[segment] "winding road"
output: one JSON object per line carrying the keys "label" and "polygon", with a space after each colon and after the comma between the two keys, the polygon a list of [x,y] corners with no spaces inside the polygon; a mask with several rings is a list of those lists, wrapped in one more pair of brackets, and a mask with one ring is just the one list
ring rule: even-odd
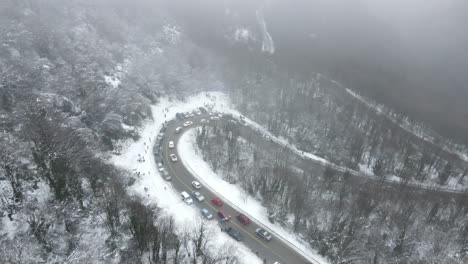
{"label": "winding road", "polygon": [[[203,187],[198,191],[205,197],[205,201],[200,203],[195,201],[194,206],[208,209],[217,219],[216,212],[221,209],[234,218],[228,224],[242,234],[244,238],[243,243],[254,252],[258,252],[259,257],[269,263],[293,264],[312,263],[322,263],[309,254],[300,250],[286,240],[264,226],[258,221],[222,197],[222,194],[218,193],[203,182],[202,178],[197,175],[191,170],[190,166],[183,161],[172,162],[169,155],[173,153],[179,157],[177,146],[182,135],[188,130],[205,125],[210,126],[216,125],[220,126],[227,125],[236,126],[240,136],[257,145],[267,152],[274,153],[281,151],[287,151],[291,153],[290,165],[305,170],[323,171],[327,166],[340,173],[348,172],[353,178],[353,184],[359,185],[365,183],[371,183],[377,187],[391,191],[403,191],[417,193],[457,196],[461,195],[466,196],[465,192],[453,190],[448,188],[427,186],[409,183],[402,183],[369,175],[305,156],[300,151],[273,138],[267,137],[257,128],[251,124],[241,125],[235,117],[225,115],[218,120],[211,120],[209,115],[203,114],[183,120],[174,119],[167,123],[163,138],[161,142],[161,161],[169,172],[173,179],[172,183],[176,190],[191,193],[195,188],[191,185],[192,181],[196,180],[202,183]],[[272,233],[273,239],[268,242],[255,235],[255,229],[261,227]],[[251,218],[251,223],[247,225],[241,224],[235,217],[239,213],[243,213]],[[220,208],[209,202],[212,196],[220,197],[225,204]],[[182,123],[189,120],[194,123],[185,128]],[[171,149],[167,146],[169,141],[174,141],[175,147]],[[183,127],[182,131],[175,133],[176,127]],[[207,124],[202,124],[201,119],[209,120]]]}
{"label": "winding road", "polygon": [[[211,121],[207,125],[220,124],[228,121],[224,117],[219,120],[211,120],[209,115],[201,115],[187,119],[194,123],[190,126],[185,128],[179,133],[175,133],[176,127],[183,127],[183,122],[175,119],[167,124],[161,144],[161,161],[172,177],[172,185],[180,192],[185,191],[190,193],[196,189],[191,185],[192,181],[196,180],[202,183],[202,188],[197,190],[206,198],[203,202],[199,202],[195,201],[191,206],[208,209],[217,220],[216,212],[221,209],[233,217],[226,225],[230,226],[241,233],[244,239],[242,242],[254,252],[258,252],[258,256],[266,261],[266,263],[273,263],[278,262],[282,264],[287,264],[322,263],[317,260],[314,260],[313,257],[297,248],[286,240],[280,237],[257,221],[247,213],[236,207],[227,200],[222,198],[222,194],[217,193],[199,179],[183,161],[179,160],[175,162],[171,161],[169,155],[173,153],[179,157],[177,147],[179,140],[183,133],[194,127],[204,125],[200,122],[202,118]],[[257,227],[261,227],[269,231],[274,238],[270,241],[265,241],[254,233]],[[235,217],[239,212],[249,216],[251,221],[248,225],[244,225],[238,221]],[[224,206],[218,207],[211,203],[210,199],[213,195],[219,197],[224,201]],[[170,149],[168,145],[169,141],[173,141],[176,147]]]}

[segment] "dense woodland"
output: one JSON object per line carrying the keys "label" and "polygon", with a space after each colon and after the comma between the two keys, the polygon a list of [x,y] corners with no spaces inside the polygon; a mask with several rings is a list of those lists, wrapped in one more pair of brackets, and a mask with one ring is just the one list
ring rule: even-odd
{"label": "dense woodland", "polygon": [[[333,162],[353,169],[369,171],[378,176],[389,178],[396,176],[399,180],[443,186],[457,187],[464,190],[466,185],[465,177],[468,172],[468,163],[456,154],[448,151],[450,143],[419,124],[408,122],[404,116],[389,112],[380,113],[354,97],[342,87],[320,75],[315,76],[309,80],[303,80],[285,75],[253,75],[246,74],[242,76],[228,77],[237,85],[230,86],[230,95],[237,104],[241,112],[250,113],[252,118],[269,129],[273,134],[284,137],[304,151],[312,152]],[[426,133],[436,135],[430,140],[422,140]]]}
{"label": "dense woodland", "polygon": [[467,195],[442,195],[430,191],[412,192],[404,188],[387,188],[372,181],[362,184],[353,184],[354,179],[347,173],[339,173],[329,168],[319,168],[315,170],[302,171],[290,165],[298,156],[280,147],[275,153],[266,152],[255,144],[237,136],[233,127],[203,127],[197,131],[196,147],[215,171],[222,175],[224,180],[238,185],[250,195],[259,200],[267,207],[272,220],[286,227],[306,240],[323,255],[328,257],[335,263],[465,263],[468,259],[468,220]]}

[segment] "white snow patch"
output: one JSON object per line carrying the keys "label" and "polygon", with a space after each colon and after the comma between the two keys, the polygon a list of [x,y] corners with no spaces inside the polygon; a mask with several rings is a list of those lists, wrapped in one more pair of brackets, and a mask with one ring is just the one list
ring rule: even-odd
{"label": "white snow patch", "polygon": [[359,164],[358,167],[359,165],[359,171],[364,173],[368,175],[374,175],[374,174],[371,168],[370,169],[367,165],[363,164]]}
{"label": "white snow patch", "polygon": [[121,82],[117,77],[113,76],[111,76],[105,75],[104,77],[106,84],[107,84],[113,87],[113,88],[117,88],[120,84]]}
{"label": "white snow patch", "polygon": [[224,201],[228,202],[236,208],[243,208],[238,210],[247,213],[250,217],[263,225],[273,232],[278,237],[282,238],[299,250],[304,257],[323,263],[329,263],[321,257],[302,240],[298,236],[294,235],[288,230],[273,224],[268,221],[267,213],[267,209],[261,205],[261,203],[250,196],[243,190],[236,185],[231,184],[222,180],[222,177],[213,172],[209,165],[202,158],[196,145],[196,138],[195,129],[191,129],[183,134],[180,139],[177,147],[180,159],[189,170],[197,177],[204,186],[210,189],[221,197],[224,197]]}
{"label": "white snow patch", "polygon": [[127,124],[121,123],[122,128],[127,131],[134,131],[135,129],[135,127],[126,125]]}

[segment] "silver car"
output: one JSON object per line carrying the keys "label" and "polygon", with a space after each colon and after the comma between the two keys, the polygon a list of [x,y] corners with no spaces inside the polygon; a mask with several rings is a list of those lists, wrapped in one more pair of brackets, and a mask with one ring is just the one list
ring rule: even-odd
{"label": "silver car", "polygon": [[192,196],[199,202],[203,202],[205,199],[203,195],[199,192],[195,191],[192,191]]}
{"label": "silver car", "polygon": [[208,220],[209,220],[213,219],[213,215],[206,209],[205,208],[201,209],[201,214]]}
{"label": "silver car", "polygon": [[262,228],[257,228],[255,232],[256,234],[262,238],[267,241],[270,241],[272,238],[271,234],[269,232]]}

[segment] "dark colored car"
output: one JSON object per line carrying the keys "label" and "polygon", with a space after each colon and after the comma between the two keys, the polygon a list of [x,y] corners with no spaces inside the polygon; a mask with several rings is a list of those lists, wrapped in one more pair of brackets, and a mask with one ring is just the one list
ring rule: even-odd
{"label": "dark colored car", "polygon": [[237,214],[236,218],[244,225],[246,225],[250,223],[250,220],[246,215],[242,214]]}
{"label": "dark colored car", "polygon": [[223,221],[229,221],[231,218],[231,216],[225,213],[224,210],[219,210],[217,213],[218,217]]}
{"label": "dark colored car", "polygon": [[167,181],[171,181],[172,179],[172,178],[169,174],[167,170],[163,170],[162,173],[162,177]]}
{"label": "dark colored car", "polygon": [[241,241],[243,241],[243,237],[241,233],[240,232],[236,230],[231,227],[225,227],[227,228],[222,228],[222,231],[226,232],[229,235],[236,240],[240,242]]}
{"label": "dark colored car", "polygon": [[223,205],[223,203],[220,198],[214,196],[211,198],[211,202],[217,206],[219,207]]}
{"label": "dark colored car", "polygon": [[201,107],[199,107],[199,109],[203,114],[207,114],[208,112],[205,108]]}

